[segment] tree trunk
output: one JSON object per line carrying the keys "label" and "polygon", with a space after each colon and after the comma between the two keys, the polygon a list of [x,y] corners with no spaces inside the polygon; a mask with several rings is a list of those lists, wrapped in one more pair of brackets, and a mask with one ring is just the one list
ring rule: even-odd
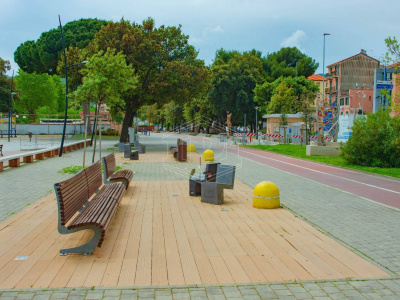
{"label": "tree trunk", "polygon": [[123,121],[120,139],[121,144],[122,143],[128,143],[129,141],[129,133],[128,128],[132,126],[133,118],[134,118],[133,103],[133,99],[129,101],[127,101],[125,116]]}
{"label": "tree trunk", "polygon": [[83,113],[84,125],[86,126],[87,134],[87,135],[91,135],[92,133],[91,121],[87,122],[86,121],[86,116],[89,115],[90,115],[90,104],[88,103],[82,103]]}

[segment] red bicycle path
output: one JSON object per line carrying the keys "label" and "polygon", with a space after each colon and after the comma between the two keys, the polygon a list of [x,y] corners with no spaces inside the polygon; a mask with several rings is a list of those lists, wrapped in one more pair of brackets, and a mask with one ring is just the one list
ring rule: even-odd
{"label": "red bicycle path", "polygon": [[[393,179],[357,171],[304,160],[257,149],[239,147],[239,152],[236,146],[229,146],[225,148],[228,152],[257,162],[296,175],[354,195],[398,209],[400,209],[400,180]],[[190,140],[203,141],[203,139],[198,137],[188,136]]]}

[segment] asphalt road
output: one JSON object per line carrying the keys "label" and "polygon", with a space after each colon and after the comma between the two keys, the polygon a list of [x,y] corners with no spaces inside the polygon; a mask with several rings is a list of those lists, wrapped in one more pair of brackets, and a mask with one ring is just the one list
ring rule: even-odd
{"label": "asphalt road", "polygon": [[[269,166],[300,176],[342,191],[395,208],[400,209],[400,180],[393,178],[360,172],[343,168],[331,166],[327,165],[286,156],[250,148],[240,148],[239,153],[240,156],[253,160],[265,165]],[[228,152],[237,153],[237,149],[228,148]]]}
{"label": "asphalt road", "polygon": [[[270,152],[249,148],[244,148],[235,146],[226,147],[228,152],[260,163],[293,174],[300,176],[339,190],[361,197],[367,200],[373,201],[393,208],[400,209],[400,181],[399,179],[367,173],[349,169],[337,167],[310,161],[295,158]],[[185,136],[188,138],[198,141],[209,141],[213,146],[218,145],[210,139],[197,136]],[[215,148],[221,148],[220,145]]]}

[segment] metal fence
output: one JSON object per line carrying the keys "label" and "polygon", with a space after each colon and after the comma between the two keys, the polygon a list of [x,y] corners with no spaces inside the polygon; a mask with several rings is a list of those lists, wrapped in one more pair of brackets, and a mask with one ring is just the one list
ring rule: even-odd
{"label": "metal fence", "polygon": [[[30,138],[29,136],[25,135],[21,135],[19,136],[20,144],[20,151],[29,150],[34,150],[47,148],[60,145],[61,143],[61,137],[59,136],[48,136],[34,135]],[[64,144],[68,144],[70,141],[70,136],[66,135],[65,139]]]}

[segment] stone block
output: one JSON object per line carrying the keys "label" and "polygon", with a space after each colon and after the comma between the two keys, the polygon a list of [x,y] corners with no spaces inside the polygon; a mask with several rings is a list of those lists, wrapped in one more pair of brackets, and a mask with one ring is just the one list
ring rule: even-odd
{"label": "stone block", "polygon": [[9,167],[19,167],[20,165],[20,158],[17,158],[9,160]]}
{"label": "stone block", "polygon": [[312,155],[319,156],[339,156],[341,152],[340,146],[323,146],[307,145],[306,148],[306,155],[309,156],[314,156]]}
{"label": "stone block", "polygon": [[34,155],[29,155],[24,157],[23,158],[23,162],[26,163],[33,163],[33,159],[34,161],[33,156]]}

